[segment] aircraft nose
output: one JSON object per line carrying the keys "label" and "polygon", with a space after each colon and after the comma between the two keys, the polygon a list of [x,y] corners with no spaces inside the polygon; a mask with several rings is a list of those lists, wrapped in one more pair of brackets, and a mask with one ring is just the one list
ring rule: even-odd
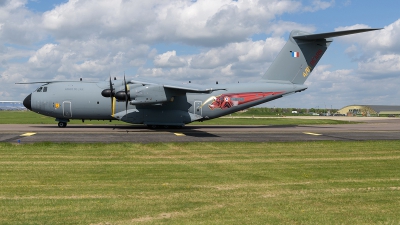
{"label": "aircraft nose", "polygon": [[24,99],[23,104],[27,109],[31,110],[31,94],[30,94]]}

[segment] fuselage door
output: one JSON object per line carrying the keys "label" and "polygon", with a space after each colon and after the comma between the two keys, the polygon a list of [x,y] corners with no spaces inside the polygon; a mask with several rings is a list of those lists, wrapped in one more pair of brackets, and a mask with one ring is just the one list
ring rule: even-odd
{"label": "fuselage door", "polygon": [[202,116],[202,108],[200,108],[202,104],[202,101],[194,101],[194,114],[196,114]]}
{"label": "fuselage door", "polygon": [[71,102],[69,101],[64,101],[63,104],[63,116],[67,118],[71,118],[72,116]]}

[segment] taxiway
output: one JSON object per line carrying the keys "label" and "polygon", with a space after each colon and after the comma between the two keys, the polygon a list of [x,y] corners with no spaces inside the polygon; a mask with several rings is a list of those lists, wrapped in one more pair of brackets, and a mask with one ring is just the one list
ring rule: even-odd
{"label": "taxiway", "polygon": [[183,128],[177,129],[150,129],[145,126],[135,125],[75,125],[71,124],[64,128],[58,128],[56,124],[52,125],[42,125],[38,124],[32,125],[0,125],[0,142],[23,143],[48,142],[102,143],[123,142],[149,143],[154,142],[266,142],[309,141],[329,140],[342,141],[387,140],[400,140],[400,118],[380,118],[378,119],[358,119],[363,123],[356,124],[324,125],[273,126],[200,126],[189,125]]}

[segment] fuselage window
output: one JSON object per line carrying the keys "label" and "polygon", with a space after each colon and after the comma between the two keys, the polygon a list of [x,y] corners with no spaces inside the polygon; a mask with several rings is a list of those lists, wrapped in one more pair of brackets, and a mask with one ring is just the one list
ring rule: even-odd
{"label": "fuselage window", "polygon": [[44,87],[39,87],[37,90],[37,92],[41,92],[43,88]]}
{"label": "fuselage window", "polygon": [[43,92],[47,92],[47,87],[44,87],[43,90]]}

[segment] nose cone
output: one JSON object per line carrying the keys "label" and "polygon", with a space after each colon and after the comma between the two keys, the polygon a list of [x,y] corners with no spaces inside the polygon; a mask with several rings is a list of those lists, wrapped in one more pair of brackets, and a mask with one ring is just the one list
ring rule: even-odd
{"label": "nose cone", "polygon": [[30,94],[24,99],[23,104],[27,109],[31,110],[31,94]]}

